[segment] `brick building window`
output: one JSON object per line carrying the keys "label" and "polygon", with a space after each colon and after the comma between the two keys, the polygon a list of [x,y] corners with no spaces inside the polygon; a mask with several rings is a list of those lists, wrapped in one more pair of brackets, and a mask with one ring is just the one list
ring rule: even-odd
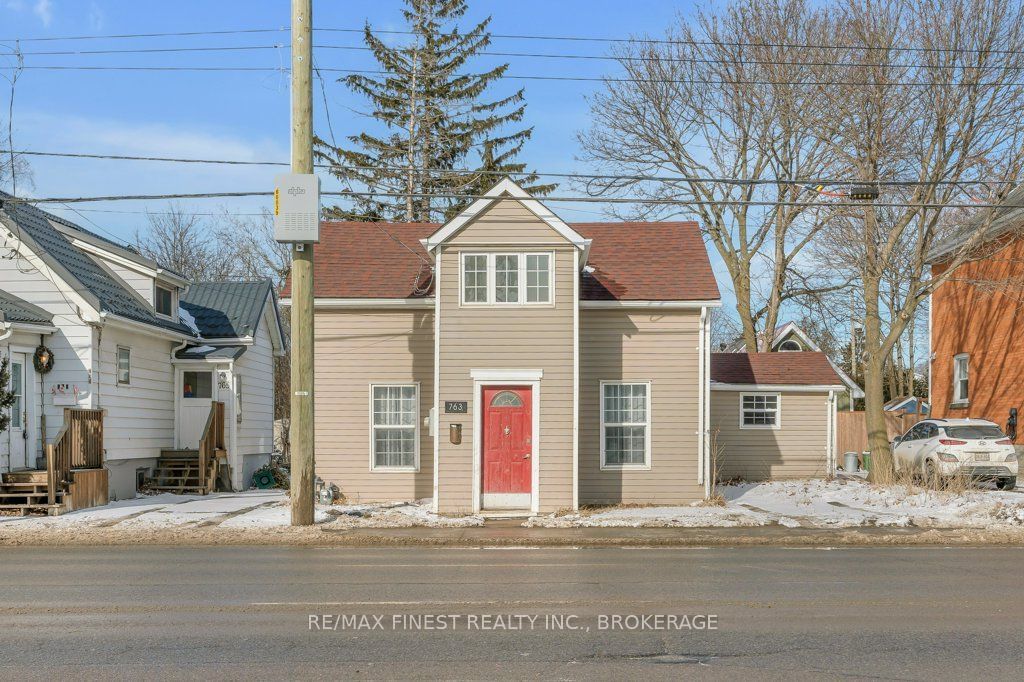
{"label": "brick building window", "polygon": [[953,357],[953,404],[969,403],[969,354],[960,354]]}

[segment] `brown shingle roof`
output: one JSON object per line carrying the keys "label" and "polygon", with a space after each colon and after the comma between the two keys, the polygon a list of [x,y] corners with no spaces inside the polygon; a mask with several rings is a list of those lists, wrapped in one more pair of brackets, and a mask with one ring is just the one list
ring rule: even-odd
{"label": "brown shingle roof", "polygon": [[842,381],[833,369],[824,353],[814,352],[773,352],[752,354],[746,353],[711,353],[711,380],[715,382],[734,384],[796,385],[841,385]]}
{"label": "brown shingle roof", "polygon": [[[698,225],[693,222],[640,223],[620,222],[616,223],[582,223],[569,225],[583,236],[593,240],[588,263],[594,270],[581,276],[581,300],[706,300],[719,298],[719,293]],[[430,259],[419,241],[436,231],[439,225],[430,223],[381,223],[332,221],[322,223],[320,243],[315,246],[315,296],[323,298],[414,298],[432,295],[432,290],[421,291],[430,281],[428,266]],[[282,295],[287,296],[290,288],[287,283]]]}

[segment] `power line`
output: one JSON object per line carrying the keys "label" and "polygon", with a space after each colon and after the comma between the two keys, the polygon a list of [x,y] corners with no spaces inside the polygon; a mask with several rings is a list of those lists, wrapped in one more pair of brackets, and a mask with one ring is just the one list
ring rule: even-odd
{"label": "power line", "polygon": [[61,36],[47,36],[12,38],[0,39],[0,42],[50,42],[88,40],[149,38],[160,37],[181,37],[248,34],[270,33],[289,32],[288,27],[264,28],[202,31],[141,33],[127,34],[104,34]]}
{"label": "power line", "polygon": [[[776,207],[780,206],[818,208],[853,207],[863,208],[868,202],[854,201],[817,202],[811,201],[698,200],[684,200],[636,197],[566,196],[543,196],[536,199],[547,202],[634,204],[684,206],[743,206]],[[26,203],[30,204],[51,203],[83,203],[117,201],[144,201],[155,200],[272,197],[273,193],[268,191],[215,192],[160,194],[116,195],[85,197],[32,198],[5,198],[3,203]],[[323,191],[320,196],[355,197],[374,197],[473,200],[495,198],[487,195],[443,193],[346,191]],[[1024,204],[990,203],[979,202],[963,203],[924,203],[871,201],[870,205],[881,208],[943,209],[954,208],[997,208],[1001,209],[1024,208]]]}
{"label": "power line", "polygon": [[[949,48],[902,46],[879,46],[848,44],[750,42],[738,41],[717,42],[713,41],[673,38],[621,37],[570,35],[515,34],[490,33],[491,39],[566,42],[581,42],[615,44],[649,44],[688,45],[698,47],[721,45],[733,47],[791,49],[818,49],[825,50],[902,52],[948,54],[1024,54],[1024,49],[996,48]],[[2,38],[0,42],[47,42],[151,38],[280,33],[289,31],[288,27],[198,31],[52,36],[18,37]],[[314,27],[314,33],[329,33],[364,34],[364,28]],[[395,29],[370,29],[374,34],[413,35],[414,31]]]}
{"label": "power line", "polygon": [[[854,185],[869,184],[877,186],[963,186],[976,187],[980,185],[1015,185],[1020,183],[1016,180],[946,180],[930,181],[908,180],[877,180],[866,183],[855,180],[828,178],[786,179],[773,178],[745,179],[722,177],[699,177],[629,174],[609,174],[553,172],[535,170],[511,171],[459,168],[414,168],[418,172],[441,175],[448,174],[484,175],[500,177],[536,175],[546,177],[583,180],[614,180],[662,182],[670,183],[697,182],[741,185]],[[12,152],[16,155],[105,160],[253,166],[288,166],[284,161],[227,160],[217,159],[123,155],[20,150]],[[402,172],[410,170],[408,166],[383,165],[375,166],[361,166],[321,163],[313,165],[318,168],[357,171],[384,170]],[[12,153],[5,149],[0,154]]]}
{"label": "power line", "polygon": [[91,50],[62,50],[22,52],[26,56],[76,56],[122,54],[173,53],[204,52],[231,52],[254,51],[272,50],[291,47],[287,44],[277,44],[273,45],[245,46],[176,47],[172,48],[134,48]]}
{"label": "power line", "polygon": [[[291,47],[284,42],[271,45],[180,47],[166,48],[129,48],[82,50],[50,50],[23,52],[24,56],[84,56],[122,54],[144,54],[206,52],[239,52],[277,50]],[[603,55],[560,53],[547,53],[482,50],[475,54],[482,56],[555,59],[614,62],[663,62],[711,64],[723,63],[721,59],[660,55],[656,58],[630,55]],[[951,70],[975,68],[961,64],[873,63],[853,63],[846,61],[795,61],[760,59],[738,59],[744,66],[802,66],[811,67],[856,66],[889,67],[903,69],[932,69]],[[335,50],[373,52],[372,48],[363,46],[321,44],[314,46],[314,50]],[[991,65],[987,68],[1003,71],[1023,69],[1024,65]]]}
{"label": "power line", "polygon": [[[629,83],[652,84],[756,86],[869,87],[877,84],[866,81],[786,81],[760,80],[666,79],[627,78],[608,76],[574,76],[506,74],[494,77],[503,80],[521,80],[567,82]],[[209,66],[171,66],[25,65],[23,70],[56,71],[136,72],[270,72],[288,73],[289,69],[282,67]],[[913,82],[889,81],[888,85],[896,87],[965,87],[969,88],[1024,87],[1024,82],[943,82],[929,81]],[[325,73],[334,73],[399,77],[404,75],[384,71],[349,69],[323,67],[318,70]],[[466,77],[474,74],[448,74],[454,77]]]}
{"label": "power line", "polygon": [[[581,42],[592,42],[626,44],[654,44],[687,45],[698,47],[707,47],[721,45],[737,47],[791,49],[822,49],[833,50],[938,53],[997,54],[1024,54],[1024,49],[950,48],[936,48],[899,46],[833,45],[809,43],[763,43],[732,41],[716,41],[681,39],[630,38],[600,37],[594,36],[509,34],[489,33],[491,39]],[[315,30],[320,33],[349,33],[364,34],[364,29],[321,28]],[[414,35],[414,31],[394,29],[370,29],[374,34]]]}

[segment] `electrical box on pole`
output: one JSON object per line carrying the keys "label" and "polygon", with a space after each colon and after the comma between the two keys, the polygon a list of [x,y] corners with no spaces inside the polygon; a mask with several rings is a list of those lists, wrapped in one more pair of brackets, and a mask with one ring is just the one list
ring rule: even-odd
{"label": "electrical box on pole", "polygon": [[291,173],[276,176],[274,195],[274,237],[276,241],[290,243],[310,243],[319,241],[320,214],[321,210],[320,197],[320,180],[315,174]]}

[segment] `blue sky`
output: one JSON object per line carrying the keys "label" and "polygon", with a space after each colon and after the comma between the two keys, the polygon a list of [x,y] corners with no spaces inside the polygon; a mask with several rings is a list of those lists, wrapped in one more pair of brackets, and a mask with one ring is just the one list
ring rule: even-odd
{"label": "blue sky", "polygon": [[[32,69],[39,66],[256,66],[277,69],[288,61],[286,31],[234,35],[69,41],[23,41],[26,65],[15,92],[14,147],[26,150],[256,160],[288,160],[289,84],[281,72],[173,72],[61,71]],[[127,0],[0,0],[0,44],[11,45],[10,39],[110,34],[286,28],[289,20],[289,0],[140,2]],[[184,165],[144,162],[55,159],[32,157],[35,196],[58,196],[264,190],[271,187],[275,168]],[[692,3],[655,0],[604,0],[520,1],[471,0],[468,23],[491,14],[493,33],[614,37],[661,33],[680,14],[692,12]],[[577,159],[576,134],[590,122],[585,98],[601,84],[590,82],[507,80],[495,86],[496,96],[526,85],[527,123],[536,129],[521,158],[537,169],[558,172],[587,170]],[[400,0],[314,0],[316,28],[360,29],[366,20],[379,29],[403,29]],[[146,225],[145,210],[166,210],[166,202],[121,202],[78,207],[94,224],[55,206],[49,208],[89,227],[129,240]],[[477,63],[483,67],[499,59],[511,62],[510,73],[530,75],[560,74],[595,77],[615,71],[613,62],[484,57]],[[325,74],[327,101],[338,140],[361,129],[366,105]],[[495,39],[492,50],[604,55],[608,44]],[[215,47],[260,46],[253,51],[94,55],[39,55],[48,51],[211,46]],[[314,57],[320,68],[375,68],[366,52],[321,48]],[[198,200],[185,205],[195,212],[255,213],[265,200]],[[600,205],[552,206],[567,220],[601,220]],[[313,38],[317,45],[362,46],[360,34],[321,31]],[[321,136],[328,136],[323,100],[317,88],[315,129]],[[7,88],[1,89],[0,98],[6,111]],[[723,291],[729,281],[717,267]]]}

